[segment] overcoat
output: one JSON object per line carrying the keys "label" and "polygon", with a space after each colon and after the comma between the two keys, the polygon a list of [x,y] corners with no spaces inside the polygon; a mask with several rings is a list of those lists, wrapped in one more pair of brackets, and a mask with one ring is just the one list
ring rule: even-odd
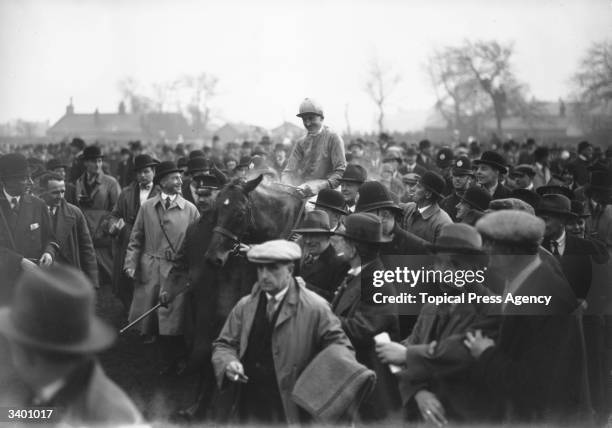
{"label": "overcoat", "polygon": [[[167,278],[175,260],[178,249],[182,246],[188,226],[199,219],[199,214],[196,207],[178,195],[166,211],[160,194],[144,202],[138,212],[130,238],[124,264],[125,269],[134,269],[136,273],[133,298],[129,313],[130,322],[157,304],[160,290]],[[141,333],[146,334],[156,334],[156,326],[160,335],[179,335],[183,333],[183,310],[184,296],[180,295],[166,308],[160,308],[157,312],[158,326],[155,325],[155,317],[148,317],[140,323]]]}
{"label": "overcoat", "polygon": [[76,188],[78,204],[86,218],[96,253],[98,264],[110,278],[112,275],[112,263],[111,244],[110,237],[106,235],[105,224],[109,214],[117,202],[121,189],[116,179],[101,172],[97,177],[90,193],[87,192],[85,185],[86,173],[82,174],[76,182]]}
{"label": "overcoat", "polygon": [[[278,387],[288,424],[299,423],[299,407],[291,400],[291,393],[297,380],[302,372],[319,352],[330,344],[337,344],[352,349],[351,343],[343,331],[339,320],[331,311],[327,302],[321,297],[295,282],[290,286],[279,314],[272,335],[272,350]],[[213,345],[212,360],[219,387],[223,388],[225,380],[225,369],[228,363],[242,359],[246,352],[250,333],[259,300],[259,296],[262,291],[256,282],[251,293],[240,300],[229,315],[219,336]]]}
{"label": "overcoat", "polygon": [[58,208],[54,219],[52,215],[52,221],[56,240],[59,246],[59,249],[57,261],[69,264],[84,272],[94,285],[98,286],[98,270],[95,252],[87,223],[83,214],[79,208],[63,200]]}
{"label": "overcoat", "polygon": [[420,214],[416,203],[412,202],[406,204],[402,205],[404,211],[401,226],[403,229],[420,237],[431,243],[435,243],[436,238],[439,234],[441,229],[444,225],[452,223],[452,220],[448,214],[439,207],[438,203],[434,203],[428,207]]}
{"label": "overcoat", "polygon": [[[112,218],[109,225],[123,219],[125,225],[118,233],[113,240],[113,291],[125,304],[129,305],[132,296],[133,288],[133,281],[124,274],[124,262],[131,233],[138,212],[140,208],[140,189],[137,183],[134,182],[123,189],[111,213]],[[158,194],[160,190],[158,186],[153,186],[149,194],[148,199],[152,198]]]}
{"label": "overcoat", "polygon": [[331,243],[320,255],[318,259],[311,263],[302,262],[296,275],[302,277],[306,283],[306,287],[311,290],[324,297],[327,301],[331,301],[335,290],[340,285],[350,266],[344,260],[337,256],[336,252]]}

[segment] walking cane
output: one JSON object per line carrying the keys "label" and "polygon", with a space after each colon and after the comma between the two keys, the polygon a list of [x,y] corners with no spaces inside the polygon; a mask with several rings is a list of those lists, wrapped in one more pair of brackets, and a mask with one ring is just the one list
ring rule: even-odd
{"label": "walking cane", "polygon": [[[133,321],[124,327],[119,330],[119,334],[123,334],[123,333],[154,312],[162,306],[163,306],[161,302],[148,310]],[[190,288],[190,283],[187,283],[185,287],[184,287],[176,293],[174,297],[176,297],[181,294],[182,294]]]}

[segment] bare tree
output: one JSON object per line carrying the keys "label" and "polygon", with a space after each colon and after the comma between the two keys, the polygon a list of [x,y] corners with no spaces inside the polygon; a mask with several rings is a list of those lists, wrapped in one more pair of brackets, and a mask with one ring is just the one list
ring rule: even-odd
{"label": "bare tree", "polygon": [[128,101],[130,105],[130,111],[133,113],[147,113],[154,110],[154,105],[153,101],[149,96],[145,95],[142,84],[132,77],[127,77],[118,82],[118,88],[124,100]]}
{"label": "bare tree", "polygon": [[392,93],[399,83],[401,79],[399,75],[395,73],[389,68],[382,65],[378,58],[374,58],[370,62],[365,88],[367,94],[374,102],[378,109],[378,123],[379,133],[384,133],[384,128],[385,108]]}
{"label": "bare tree", "polygon": [[177,87],[182,93],[182,97],[186,98],[187,109],[192,118],[192,121],[196,134],[201,135],[202,132],[206,130],[211,116],[211,109],[210,102],[218,93],[217,88],[218,82],[218,78],[210,73],[202,72],[194,75],[185,75],[178,79],[176,83]]}

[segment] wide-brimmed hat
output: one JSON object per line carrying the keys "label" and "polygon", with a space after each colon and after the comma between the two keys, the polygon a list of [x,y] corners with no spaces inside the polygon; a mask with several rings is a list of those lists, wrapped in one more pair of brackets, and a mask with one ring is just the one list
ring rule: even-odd
{"label": "wide-brimmed hat", "polygon": [[421,177],[419,174],[415,173],[408,173],[402,176],[402,181],[404,184],[413,185],[417,184],[420,181]]}
{"label": "wide-brimmed hat", "polygon": [[502,155],[496,152],[492,151],[485,151],[481,156],[481,158],[473,161],[473,165],[484,164],[488,165],[494,168],[503,173],[507,173],[507,165],[505,160]]}
{"label": "wide-brimmed hat", "polygon": [[361,185],[359,189],[359,197],[355,208],[355,212],[366,212],[381,209],[389,209],[401,212],[401,208],[395,203],[388,189],[381,183],[377,181],[369,181]]}
{"label": "wide-brimmed hat", "polygon": [[172,161],[165,161],[158,164],[156,168],[154,181],[157,185],[163,177],[169,174],[183,171]]}
{"label": "wide-brimmed hat", "polygon": [[475,227],[462,223],[451,223],[445,225],[440,229],[440,233],[436,240],[436,244],[428,244],[428,248],[433,252],[442,252],[479,255],[484,254],[482,247],[482,239]]}
{"label": "wide-brimmed hat", "polygon": [[367,179],[367,172],[363,166],[355,164],[348,164],[344,172],[342,178],[341,176],[340,181],[360,183],[364,183]]}
{"label": "wide-brimmed hat", "polygon": [[38,269],[25,271],[16,285],[12,306],[0,309],[0,332],[12,341],[40,350],[71,354],[86,354],[98,352],[109,347],[114,341],[116,336],[113,330],[95,315],[95,296],[94,287],[82,272],[68,266],[56,265],[48,269]]}
{"label": "wide-brimmed hat", "polygon": [[462,156],[455,159],[451,172],[455,176],[463,176],[468,175],[473,176],[474,172],[472,168],[472,163],[468,156]]}
{"label": "wide-brimmed hat", "polygon": [[0,157],[0,178],[10,178],[23,177],[28,176],[30,172],[27,160],[22,154],[18,153],[10,153]]}
{"label": "wide-brimmed hat", "polygon": [[330,228],[331,230],[330,222],[328,214],[324,211],[320,210],[315,210],[306,213],[303,219],[298,228],[293,231],[299,233],[330,234]]}
{"label": "wide-brimmed hat", "polygon": [[541,196],[549,194],[557,194],[565,196],[569,199],[573,199],[573,191],[568,187],[556,185],[547,185],[545,186],[541,186],[536,189],[536,193]]}
{"label": "wide-brimmed hat", "polygon": [[460,200],[476,210],[484,212],[489,206],[489,204],[492,198],[491,194],[485,189],[479,186],[470,186],[465,192],[463,196],[459,196]]}
{"label": "wide-brimmed hat", "polygon": [[382,221],[377,215],[367,212],[359,212],[347,216],[344,221],[345,229],[344,231],[336,231],[335,234],[357,242],[375,244],[390,242],[393,238],[383,236],[382,230]]}
{"label": "wide-brimmed hat", "polygon": [[446,183],[443,177],[439,174],[432,171],[428,171],[423,174],[421,178],[420,183],[426,190],[430,191],[435,194],[442,199],[444,197],[443,193],[446,186]]}
{"label": "wide-brimmed hat", "polygon": [[97,146],[88,146],[83,149],[83,153],[80,155],[80,159],[85,160],[92,160],[100,158],[103,158],[104,156],[101,151],[101,149]]}
{"label": "wide-brimmed hat", "polygon": [[68,168],[69,166],[67,163],[58,158],[53,158],[46,162],[46,169],[49,171],[59,168]]}
{"label": "wide-brimmed hat", "polygon": [[159,162],[149,155],[145,154],[139,154],[141,155],[137,155],[134,159],[134,163],[133,170],[136,171],[141,170],[145,168],[150,167],[154,168]]}
{"label": "wide-brimmed hat", "polygon": [[577,217],[575,213],[572,212],[571,207],[571,201],[565,196],[556,194],[543,195],[536,209],[536,213],[538,216],[543,215],[552,215],[573,218]]}
{"label": "wide-brimmed hat", "polygon": [[348,212],[345,207],[346,207],[346,202],[342,194],[336,190],[330,189],[323,189],[318,193],[316,201],[310,202],[316,206],[325,208],[347,216]]}
{"label": "wide-brimmed hat", "polygon": [[582,201],[576,200],[571,200],[571,211],[579,218],[586,218],[591,216],[591,215],[586,209],[585,205]]}
{"label": "wide-brimmed hat", "polygon": [[251,156],[242,156],[239,161],[236,167],[235,166],[236,169],[241,168],[249,168],[249,166],[251,163]]}

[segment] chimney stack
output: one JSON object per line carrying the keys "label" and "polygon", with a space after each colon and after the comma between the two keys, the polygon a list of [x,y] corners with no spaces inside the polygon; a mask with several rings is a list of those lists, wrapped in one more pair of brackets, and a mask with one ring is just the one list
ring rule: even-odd
{"label": "chimney stack", "polygon": [[71,96],[70,99],[70,101],[68,106],[66,106],[66,115],[70,115],[74,114],[73,100]]}

